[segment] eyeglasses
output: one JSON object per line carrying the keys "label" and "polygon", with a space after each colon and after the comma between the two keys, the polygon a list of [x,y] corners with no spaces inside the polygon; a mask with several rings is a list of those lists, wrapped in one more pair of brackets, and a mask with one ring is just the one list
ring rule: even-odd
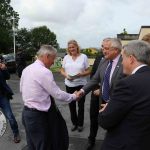
{"label": "eyeglasses", "polygon": [[116,49],[113,47],[103,47],[103,44],[101,48],[103,48],[101,49],[107,51]]}

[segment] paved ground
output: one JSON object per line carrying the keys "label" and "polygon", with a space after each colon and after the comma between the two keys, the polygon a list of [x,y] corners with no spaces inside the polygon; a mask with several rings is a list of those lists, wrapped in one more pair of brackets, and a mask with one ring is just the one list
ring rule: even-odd
{"label": "paved ground", "polygon": [[[9,124],[7,125],[7,129],[5,133],[1,138],[0,136],[0,150],[26,150],[26,144],[25,133],[24,128],[21,122],[21,114],[23,106],[21,95],[19,92],[19,81],[18,77],[14,74],[13,75],[12,73],[11,78],[8,82],[11,87],[15,93],[14,98],[11,102],[12,104],[12,108],[18,122],[22,141],[18,144],[14,144],[13,141],[12,137],[13,137]],[[89,112],[90,98],[90,94],[88,94],[86,98],[85,107],[85,115],[84,128],[83,132],[79,133],[78,131],[72,132],[71,133],[70,129],[72,125],[70,119],[70,115],[68,107],[68,104],[64,103],[58,101],[56,102],[67,123],[68,128],[69,132],[70,141],[69,150],[84,150],[86,149],[87,139],[89,132]],[[96,144],[94,149],[92,150],[100,150],[100,148],[102,141],[104,137],[105,132],[103,129],[99,128]],[[57,83],[61,88],[65,90],[64,84],[63,80],[64,81],[63,77],[57,73],[55,73],[54,76]]]}

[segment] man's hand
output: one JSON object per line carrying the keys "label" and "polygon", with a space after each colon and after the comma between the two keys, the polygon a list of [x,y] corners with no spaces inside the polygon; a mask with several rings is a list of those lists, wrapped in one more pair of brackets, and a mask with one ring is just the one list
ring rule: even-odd
{"label": "man's hand", "polygon": [[93,92],[95,96],[100,96],[101,92],[100,93],[100,89],[98,89]]}
{"label": "man's hand", "polygon": [[80,90],[77,92],[77,93],[80,98],[83,96],[84,96],[84,91]]}
{"label": "man's hand", "polygon": [[78,91],[74,91],[76,92],[72,93],[76,95],[76,100],[80,100],[79,99]]}
{"label": "man's hand", "polygon": [[101,104],[100,108],[99,113],[105,110],[106,107],[108,103],[104,104]]}
{"label": "man's hand", "polygon": [[81,90],[77,91],[75,91],[74,93],[76,96],[78,101],[84,94],[85,93]]}

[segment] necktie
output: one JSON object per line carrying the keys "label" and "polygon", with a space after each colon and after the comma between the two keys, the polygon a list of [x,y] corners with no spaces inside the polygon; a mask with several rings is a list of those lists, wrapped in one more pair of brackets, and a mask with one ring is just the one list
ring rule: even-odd
{"label": "necktie", "polygon": [[110,61],[107,68],[105,72],[103,84],[103,89],[102,96],[103,100],[107,102],[109,100],[110,92],[110,85],[109,83],[110,79],[110,75],[112,67],[112,65],[113,61]]}

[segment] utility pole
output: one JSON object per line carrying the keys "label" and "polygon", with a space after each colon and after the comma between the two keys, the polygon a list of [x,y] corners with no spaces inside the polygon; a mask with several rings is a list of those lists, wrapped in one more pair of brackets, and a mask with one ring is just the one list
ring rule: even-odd
{"label": "utility pole", "polygon": [[13,13],[13,19],[12,17],[13,21],[12,27],[13,31],[13,38],[14,50],[14,59],[16,55],[16,48],[15,44],[16,46],[15,33],[15,18]]}

